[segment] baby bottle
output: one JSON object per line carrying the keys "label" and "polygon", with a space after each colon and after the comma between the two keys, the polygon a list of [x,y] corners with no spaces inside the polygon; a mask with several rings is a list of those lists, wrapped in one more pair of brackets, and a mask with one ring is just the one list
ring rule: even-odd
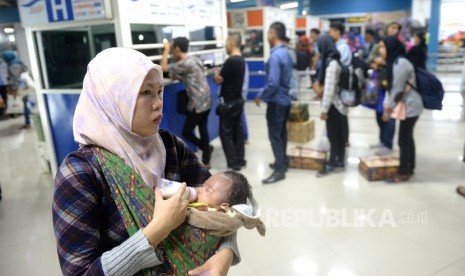
{"label": "baby bottle", "polygon": [[[162,194],[163,198],[167,199],[174,195],[178,190],[182,183],[175,181],[162,178],[159,178],[158,188],[159,188]],[[195,201],[197,197],[197,193],[195,189],[192,187],[186,187],[186,188],[185,192],[183,196],[191,202]]]}

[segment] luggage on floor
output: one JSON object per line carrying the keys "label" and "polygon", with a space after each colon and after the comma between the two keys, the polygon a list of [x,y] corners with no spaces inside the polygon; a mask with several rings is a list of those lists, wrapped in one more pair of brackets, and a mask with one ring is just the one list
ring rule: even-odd
{"label": "luggage on floor", "polygon": [[308,121],[300,122],[287,122],[288,140],[288,141],[292,142],[301,143],[306,143],[310,141],[314,138],[314,120],[306,120]]}
{"label": "luggage on floor", "polygon": [[399,166],[399,158],[392,156],[371,156],[367,157],[360,158],[359,168],[359,172],[369,181],[373,181],[384,180],[397,174]]}
{"label": "luggage on floor", "polygon": [[289,149],[288,150],[287,154],[289,161],[289,168],[294,168],[310,170],[322,170],[326,163],[326,153],[318,151],[313,149],[302,147],[294,147]]}

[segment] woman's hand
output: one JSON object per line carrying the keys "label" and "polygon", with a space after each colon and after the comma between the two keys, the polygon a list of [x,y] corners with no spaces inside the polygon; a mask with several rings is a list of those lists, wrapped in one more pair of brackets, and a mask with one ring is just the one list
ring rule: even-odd
{"label": "woman's hand", "polygon": [[390,108],[385,108],[383,112],[382,120],[385,122],[386,122],[390,121],[391,117],[392,109]]}
{"label": "woman's hand", "polygon": [[192,270],[188,272],[188,275],[193,276],[201,276],[205,275],[212,276],[226,276],[231,265],[233,260],[233,253],[231,249],[227,248],[223,248],[218,252],[207,260],[205,264]]}
{"label": "woman's hand", "polygon": [[326,121],[328,118],[328,114],[324,112],[323,111],[320,115],[320,119],[324,121]]}
{"label": "woman's hand", "polygon": [[313,85],[312,84],[312,88],[315,94],[319,97],[321,97],[323,93],[323,86],[320,85],[319,81],[315,81]]}
{"label": "woman's hand", "polygon": [[255,98],[255,103],[257,107],[260,107],[261,99],[258,97]]}
{"label": "woman's hand", "polygon": [[181,224],[185,219],[187,212],[188,200],[184,196],[186,186],[184,183],[171,198],[164,200],[160,191],[157,187],[155,190],[155,204],[153,217],[149,224],[142,230],[148,240],[150,245],[155,248],[160,242],[168,236],[170,232]]}

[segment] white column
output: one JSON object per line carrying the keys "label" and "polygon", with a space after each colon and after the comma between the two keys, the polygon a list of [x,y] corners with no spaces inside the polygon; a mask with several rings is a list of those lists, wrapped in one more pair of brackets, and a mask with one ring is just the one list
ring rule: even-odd
{"label": "white column", "polygon": [[427,19],[429,19],[431,14],[431,0],[413,0],[412,3],[412,19],[415,20],[419,21],[422,26],[425,27]]}

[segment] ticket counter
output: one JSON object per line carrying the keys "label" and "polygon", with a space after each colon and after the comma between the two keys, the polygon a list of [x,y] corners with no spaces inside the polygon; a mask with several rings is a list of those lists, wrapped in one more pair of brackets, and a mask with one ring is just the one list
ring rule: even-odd
{"label": "ticket counter", "polygon": [[[187,36],[191,41],[190,54],[197,56],[210,66],[222,64],[225,58],[224,43],[226,35],[226,9],[225,0],[198,0],[194,2],[186,0],[170,0],[109,1],[103,0],[73,1],[62,1],[58,5],[55,1],[23,1],[19,3],[21,22],[25,28],[32,73],[36,84],[39,109],[44,130],[46,151],[43,157],[50,162],[52,174],[55,174],[59,165],[68,153],[78,148],[73,138],[72,125],[74,112],[81,90],[83,80],[88,62],[100,51],[112,47],[126,47],[139,50],[158,64],[163,50],[163,41],[180,36]],[[165,79],[164,108],[162,126],[180,137],[185,116],[176,112],[176,95],[184,86],[180,83]],[[211,139],[218,136],[218,118],[212,111],[209,118],[209,131]],[[213,99],[217,98],[218,87],[213,81],[207,69],[205,72],[210,86]],[[214,100],[213,111],[217,104]]]}

